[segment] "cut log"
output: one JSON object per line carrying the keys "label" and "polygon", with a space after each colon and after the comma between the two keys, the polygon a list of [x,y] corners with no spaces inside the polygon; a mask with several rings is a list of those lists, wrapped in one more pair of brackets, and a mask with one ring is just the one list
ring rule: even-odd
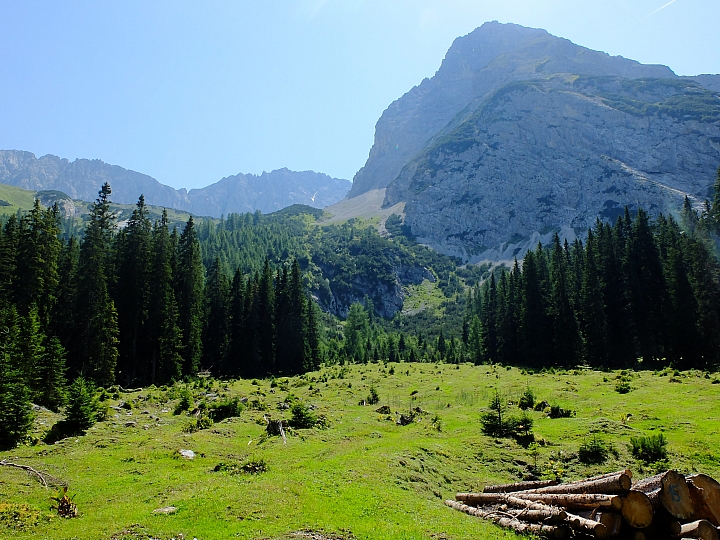
{"label": "cut log", "polygon": [[706,519],[716,526],[720,526],[720,483],[705,474],[699,474],[686,477],[686,479],[693,505],[694,513],[693,520]]}
{"label": "cut log", "polygon": [[[516,498],[574,509],[581,508],[595,508],[602,507],[613,508],[619,511],[622,507],[622,501],[621,497],[616,495],[594,494],[562,494],[528,493],[515,493]],[[456,500],[478,505],[497,504],[508,502],[508,496],[504,494],[480,493],[457,493]]]}
{"label": "cut log", "polygon": [[682,538],[692,538],[704,540],[718,540],[718,529],[706,520],[698,520],[693,522],[681,525],[681,530],[677,537]]}
{"label": "cut log", "polygon": [[641,480],[634,485],[633,489],[647,494],[654,505],[660,504],[666,510],[674,517],[681,520],[690,519],[693,515],[693,508],[688,487],[685,478],[675,470],[670,470],[648,478]]}
{"label": "cut log", "polygon": [[468,514],[474,516],[490,520],[503,527],[511,529],[519,533],[530,533],[550,538],[562,539],[567,537],[569,532],[567,528],[563,526],[546,525],[534,523],[527,523],[512,517],[506,517],[501,513],[476,508],[454,501],[446,500],[445,504],[454,509]]}
{"label": "cut log", "polygon": [[609,537],[618,537],[622,530],[622,515],[616,512],[598,511],[592,510],[594,511],[581,511],[577,514],[587,519],[593,520],[604,525],[607,529]]}
{"label": "cut log", "polygon": [[543,510],[523,508],[506,508],[504,511],[516,518],[524,521],[533,522],[538,522],[540,521],[556,523],[566,521],[567,513],[561,509],[547,506],[547,510]]}
{"label": "cut log", "polygon": [[483,490],[484,493],[508,493],[534,489],[557,485],[559,481],[553,480],[545,480],[543,481],[526,481],[509,484],[495,485],[484,486]]}
{"label": "cut log", "polygon": [[573,528],[601,539],[606,539],[610,537],[609,531],[605,525],[597,521],[588,519],[578,515],[568,514],[567,518]]}
{"label": "cut log", "polygon": [[631,475],[626,474],[630,471],[622,471],[575,482],[523,491],[522,493],[541,493],[574,494],[621,494],[630,490],[632,484]]}
{"label": "cut log", "polygon": [[647,495],[639,491],[632,490],[622,496],[622,515],[626,522],[632,527],[642,529],[650,526],[653,520],[654,513],[652,503]]}

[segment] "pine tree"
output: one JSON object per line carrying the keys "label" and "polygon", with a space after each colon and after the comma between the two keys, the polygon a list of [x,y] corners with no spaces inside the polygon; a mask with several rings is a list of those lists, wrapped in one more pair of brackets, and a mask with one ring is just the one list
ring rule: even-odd
{"label": "pine tree", "polygon": [[636,339],[636,354],[649,363],[665,357],[665,348],[666,326],[665,316],[668,307],[666,283],[658,251],[650,227],[648,214],[640,208],[628,235],[627,248],[623,263],[624,272],[627,280],[627,299],[630,309],[632,324]]}
{"label": "pine tree", "polygon": [[68,392],[68,404],[65,411],[65,428],[69,434],[75,434],[84,432],[95,424],[97,412],[97,402],[95,396],[95,389],[91,381],[87,381],[82,377],[77,377],[70,386]]}
{"label": "pine tree", "polygon": [[0,448],[5,449],[12,448],[22,441],[32,426],[33,418],[31,406],[31,393],[25,382],[24,376],[18,366],[18,328],[17,315],[14,307],[4,308],[0,314]]}
{"label": "pine tree", "polygon": [[200,246],[191,215],[179,239],[177,261],[176,286],[179,317],[178,321],[182,334],[183,375],[196,375],[203,355],[202,346],[202,335],[204,308],[204,271]]}
{"label": "pine tree", "polygon": [[578,352],[580,348],[580,338],[577,326],[577,322],[569,294],[568,271],[566,252],[560,245],[559,237],[556,232],[553,242],[552,255],[552,272],[551,277],[552,281],[551,296],[549,312],[553,322],[553,340],[554,356],[557,362],[567,366],[575,365],[578,361]]}
{"label": "pine tree", "polygon": [[11,215],[5,224],[0,235],[0,308],[5,307],[10,304],[14,303],[17,259],[19,231],[17,219],[15,215]]}
{"label": "pine tree", "polygon": [[115,243],[117,281],[113,295],[118,312],[120,345],[119,350],[118,377],[124,380],[127,385],[148,383],[151,360],[148,354],[151,347],[151,331],[148,320],[151,303],[151,293],[152,231],[144,196],[141,195],[126,226],[116,238]]}
{"label": "pine tree", "polygon": [[522,298],[520,319],[521,345],[524,359],[530,365],[543,367],[551,365],[552,359],[551,353],[552,347],[552,328],[547,316],[546,302],[543,294],[541,280],[538,270],[537,257],[537,252],[529,251],[524,259],[522,277]]}
{"label": "pine tree", "polygon": [[117,312],[108,290],[108,272],[110,264],[109,258],[115,218],[111,211],[109,198],[111,191],[109,184],[105,183],[100,190],[98,198],[93,206],[80,251],[79,270],[77,274],[77,288],[78,292],[76,309],[79,338],[78,353],[81,372],[87,373],[93,380],[102,385],[112,384],[115,379],[115,371],[118,355],[118,329]]}
{"label": "pine tree", "polygon": [[150,380],[154,383],[165,384],[173,380],[179,380],[182,375],[182,358],[180,354],[182,347],[182,336],[178,321],[178,310],[173,287],[172,264],[172,259],[174,251],[168,229],[167,214],[164,209],[162,216],[153,229],[152,240],[153,258],[150,277],[150,307],[148,319],[148,324],[150,328],[152,357]]}
{"label": "pine tree", "polygon": [[608,332],[603,295],[603,289],[598,270],[596,241],[593,232],[589,229],[586,245],[585,262],[580,292],[580,319],[582,328],[584,359],[590,366],[606,366],[608,359]]}
{"label": "pine tree", "polygon": [[[52,314],[49,334],[57,337],[67,353],[66,358],[71,359],[79,357],[77,350],[80,340],[78,336],[78,326],[76,322],[77,313],[76,308],[78,301],[77,296],[78,292],[77,288],[78,284],[77,274],[79,262],[79,245],[74,237],[71,237],[67,243],[63,243],[59,257],[58,269],[59,283],[57,294],[57,300]],[[80,366],[76,363],[66,365],[70,371],[76,373],[80,373]]]}
{"label": "pine tree", "polygon": [[247,319],[245,310],[246,308],[246,296],[245,281],[240,269],[237,269],[231,284],[230,299],[230,315],[229,346],[225,364],[221,368],[220,372],[227,376],[236,376],[241,375],[247,371],[246,366],[247,361],[244,341],[246,332]]}
{"label": "pine tree", "polygon": [[260,279],[258,286],[257,317],[257,323],[258,349],[263,373],[273,373],[275,369],[275,323],[274,310],[275,306],[274,293],[274,283],[273,276],[268,259],[265,259],[264,267]]}
{"label": "pine tree", "polygon": [[221,265],[219,258],[216,258],[208,273],[204,295],[205,299],[205,325],[203,331],[203,362],[205,366],[217,369],[225,363],[225,359],[228,349],[229,327],[230,287],[226,276]]}
{"label": "pine tree", "polygon": [[44,348],[44,353],[41,360],[36,377],[40,384],[39,392],[37,394],[37,403],[57,412],[66,402],[67,383],[66,376],[66,352],[58,338],[53,336],[47,339]]}

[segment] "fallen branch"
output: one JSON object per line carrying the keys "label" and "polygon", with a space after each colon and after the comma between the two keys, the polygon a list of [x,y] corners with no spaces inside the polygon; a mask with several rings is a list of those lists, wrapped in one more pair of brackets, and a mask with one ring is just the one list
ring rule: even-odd
{"label": "fallen branch", "polygon": [[[5,459],[2,460],[0,460],[0,466],[4,466],[17,468],[28,472],[31,476],[35,475],[46,489],[49,486],[46,477],[51,480],[51,482],[56,479],[29,466],[10,462]],[[64,485],[63,481],[58,483],[60,483]]]}

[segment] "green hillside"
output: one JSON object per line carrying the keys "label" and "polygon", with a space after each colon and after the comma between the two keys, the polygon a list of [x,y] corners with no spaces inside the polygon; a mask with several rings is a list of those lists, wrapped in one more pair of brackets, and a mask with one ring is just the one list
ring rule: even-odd
{"label": "green hillside", "polygon": [[[442,503],[459,491],[480,490],[486,483],[515,481],[533,476],[572,479],[628,467],[639,477],[669,465],[681,471],[720,475],[718,378],[701,372],[603,372],[586,370],[533,373],[497,366],[380,363],[325,368],[299,377],[253,381],[201,380],[192,386],[191,412],[234,397],[248,398],[248,405],[239,415],[190,434],[194,415],[173,413],[183,392],[183,385],[107,394],[108,419],[95,425],[83,436],[70,438],[49,446],[42,443],[0,453],[0,458],[34,467],[68,483],[80,516],[74,519],[51,517],[49,497],[54,493],[22,471],[0,466],[0,538],[94,539],[169,538],[226,539],[278,539],[300,530],[325,531],[331,538],[382,539],[491,539],[516,537],[473,517],[449,510]],[[515,403],[528,388],[540,400],[573,412],[569,418],[550,419],[547,412],[530,410],[536,447],[528,445],[530,439],[496,438],[482,435],[480,418],[497,389],[511,414],[521,414]],[[290,406],[299,402],[313,407],[310,414],[326,419],[325,428],[288,429],[286,445],[280,436],[266,436],[264,417],[291,419]],[[669,460],[649,465],[631,456],[630,438],[661,433],[668,439]],[[607,461],[594,465],[582,464],[577,454],[581,445],[594,439],[606,448]],[[37,414],[33,433],[40,439],[58,417],[43,410]],[[396,425],[400,412],[407,415],[417,410],[413,424]],[[374,387],[380,400],[374,405],[358,405],[371,394]],[[193,461],[178,456],[181,448],[195,451]],[[170,506],[177,508],[173,515],[159,515],[153,511]],[[389,406],[390,414],[376,412],[382,406]]]}

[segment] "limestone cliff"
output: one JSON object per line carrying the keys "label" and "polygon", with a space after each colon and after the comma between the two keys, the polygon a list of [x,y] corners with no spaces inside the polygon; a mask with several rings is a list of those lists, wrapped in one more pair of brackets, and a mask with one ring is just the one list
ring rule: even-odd
{"label": "limestone cliff", "polygon": [[653,213],[668,212],[679,206],[686,195],[698,206],[706,198],[720,160],[720,95],[686,79],[634,79],[558,74],[510,84],[497,91],[454,129],[439,137],[407,165],[386,191],[386,206],[405,200],[405,222],[411,227],[413,234],[442,251],[462,256],[467,260],[510,258],[559,230],[565,237],[584,234],[598,217],[614,220],[626,204],[634,209],[641,206]]}
{"label": "limestone cliff", "polygon": [[375,140],[365,165],[355,176],[349,197],[354,197],[372,189],[385,188],[393,181],[403,167],[440,132],[454,126],[490,95],[504,86],[517,80],[542,79],[553,73],[567,72],[578,74],[616,76],[629,78],[656,77],[676,78],[675,74],[666,66],[646,65],[620,57],[614,57],[576,45],[569,41],[551,35],[544,30],[527,28],[517,25],[492,22],[485,24],[471,33],[455,40],[436,74],[430,79],[426,79],[388,107],[377,122]]}

